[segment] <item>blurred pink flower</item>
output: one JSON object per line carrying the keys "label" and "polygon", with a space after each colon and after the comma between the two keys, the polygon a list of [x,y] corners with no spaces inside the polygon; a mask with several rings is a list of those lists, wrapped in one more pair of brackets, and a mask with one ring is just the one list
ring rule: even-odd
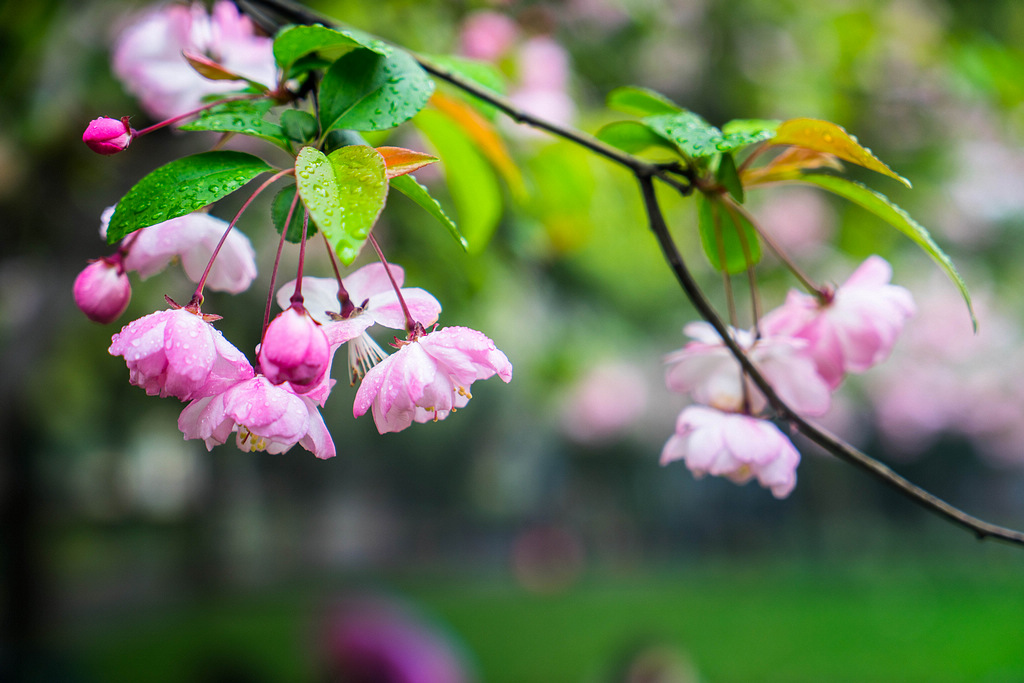
{"label": "blurred pink flower", "polygon": [[209,450],[225,442],[232,432],[236,433],[236,445],[242,451],[265,451],[273,454],[286,452],[297,443],[320,459],[332,458],[336,453],[333,441],[313,400],[305,396],[296,394],[289,384],[273,385],[262,374],[236,383],[216,394],[193,400],[181,413],[177,424],[186,439],[202,439]]}
{"label": "blurred pink flower", "polygon": [[474,381],[488,378],[497,373],[505,383],[511,381],[512,367],[505,355],[483,333],[464,327],[448,327],[401,342],[399,350],[383,360],[366,374],[356,395],[353,412],[357,418],[371,409],[379,433],[401,431],[415,422],[435,421],[446,418],[448,413],[467,404],[471,396],[469,389]]}
{"label": "blurred pink flower", "polygon": [[567,395],[562,407],[560,423],[563,431],[572,439],[581,443],[591,443],[614,437],[632,425],[646,410],[648,402],[647,382],[639,368],[632,364],[611,361],[600,363],[588,369]]}
{"label": "blurred pink flower", "polygon": [[[766,408],[766,398],[747,378],[746,389],[749,406],[744,403],[744,386],[739,365],[712,326],[704,321],[687,324],[683,332],[693,338],[684,348],[666,356],[667,365],[666,382],[669,389],[676,392],[691,394],[697,402],[725,411],[760,413]],[[813,361],[807,352],[807,344],[804,340],[782,336],[765,336],[755,340],[751,332],[732,330],[734,337],[783,400],[799,414],[818,417],[828,411],[831,399],[829,387],[817,372]]]}
{"label": "blurred pink flower", "polygon": [[128,117],[117,119],[102,117],[91,121],[83,135],[83,142],[93,151],[103,155],[110,155],[118,153],[128,148],[133,136],[133,132],[128,122]]}
{"label": "blurred pink flower", "polygon": [[510,50],[517,39],[519,31],[515,21],[503,14],[485,10],[471,13],[465,19],[460,32],[460,52],[470,58],[491,62],[495,62]]}
{"label": "blurred pink flower", "polygon": [[327,372],[331,354],[330,344],[320,324],[313,320],[301,304],[295,304],[287,308],[269,324],[260,347],[258,359],[262,373],[274,384],[289,382],[297,393],[314,388]]}
{"label": "blurred pink flower", "polygon": [[781,191],[767,195],[757,213],[761,228],[766,232],[789,254],[803,257],[812,256],[822,248],[833,232],[835,221],[834,213],[822,193],[806,188],[780,188]]}
{"label": "blurred pink flower", "polygon": [[745,483],[754,477],[777,498],[786,498],[796,485],[796,470],[801,458],[790,440],[771,422],[740,414],[728,413],[702,406],[689,406],[678,417],[675,433],[665,444],[661,457],[661,465],[682,459],[697,479],[707,474],[725,477],[738,484]]}
{"label": "blurred pink flower", "polygon": [[[127,254],[123,257],[126,270],[136,270],[143,279],[162,271],[174,258],[179,258],[188,277],[194,282],[199,282],[218,243],[230,224],[200,211],[144,228],[129,235],[121,242],[127,246]],[[248,289],[257,274],[254,249],[249,239],[235,227],[228,235],[206,280],[206,288],[236,294]],[[108,207],[101,217],[101,234],[104,238],[115,207]]]}
{"label": "blurred pink flower", "polygon": [[130,372],[130,382],[146,390],[148,395],[173,396],[185,401],[214,394],[239,381],[253,376],[253,369],[243,354],[225,339],[221,333],[198,315],[185,309],[157,311],[132,322],[112,337],[109,353],[115,356],[123,356]]}
{"label": "blurred pink flower", "polygon": [[442,631],[396,603],[378,598],[366,597],[344,601],[330,612],[323,629],[329,681],[373,681],[381,683],[466,683],[471,680],[457,650]]}
{"label": "blurred pink flower", "polygon": [[209,57],[230,71],[267,86],[273,86],[276,80],[276,65],[273,57],[271,37],[257,35],[250,19],[241,13],[231,1],[220,0],[214,4],[211,15],[199,2],[190,6],[167,5],[151,10],[121,32],[115,43],[113,54],[113,69],[128,91],[137,96],[144,109],[154,118],[165,119],[186,113],[200,106],[203,96],[244,88],[244,81],[214,81],[201,77],[183,57],[182,50]]}
{"label": "blurred pink flower", "polygon": [[[517,55],[517,74],[516,85],[509,95],[510,100],[525,111],[561,124],[571,124],[576,116],[576,106],[568,91],[570,74],[569,59],[566,49],[550,36],[537,36],[523,43]],[[533,130],[519,127],[515,130]]]}
{"label": "blurred pink flower", "polygon": [[833,293],[830,301],[823,303],[816,297],[791,290],[784,304],[765,316],[761,326],[765,334],[797,337],[807,341],[819,373],[833,390],[838,387],[846,373],[860,373],[883,361],[889,356],[906,320],[914,314],[915,308],[911,294],[905,288],[889,284],[893,270],[885,260],[877,256],[871,256]]}
{"label": "blurred pink flower", "polygon": [[112,259],[102,258],[93,262],[80,272],[73,285],[73,293],[76,304],[90,320],[107,325],[117,319],[126,309],[131,297],[131,286],[119,258]]}

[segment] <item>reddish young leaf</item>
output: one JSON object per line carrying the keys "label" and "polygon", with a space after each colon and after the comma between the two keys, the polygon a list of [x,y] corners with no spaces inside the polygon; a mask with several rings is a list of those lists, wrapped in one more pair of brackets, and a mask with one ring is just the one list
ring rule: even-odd
{"label": "reddish young leaf", "polygon": [[427,165],[440,161],[437,157],[421,152],[399,147],[383,146],[375,149],[383,157],[386,165],[386,177],[390,179],[413,172]]}

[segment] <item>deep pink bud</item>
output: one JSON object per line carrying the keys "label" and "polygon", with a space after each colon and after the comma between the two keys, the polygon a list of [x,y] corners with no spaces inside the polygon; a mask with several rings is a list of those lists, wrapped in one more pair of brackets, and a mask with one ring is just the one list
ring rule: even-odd
{"label": "deep pink bud", "polygon": [[131,142],[134,132],[129,125],[127,116],[119,120],[107,117],[102,117],[92,120],[83,134],[83,141],[95,152],[105,155],[112,155],[125,150]]}
{"label": "deep pink bud", "polygon": [[325,333],[319,324],[313,320],[302,304],[295,304],[278,315],[269,325],[259,352],[259,360],[264,376],[274,384],[280,384],[287,381],[299,392],[313,388],[323,376],[328,366],[331,356],[329,343]]}
{"label": "deep pink bud", "polygon": [[74,283],[73,292],[76,303],[89,319],[99,323],[106,324],[113,322],[124,312],[131,298],[131,288],[128,278],[120,264],[107,259],[99,259],[86,267],[77,277]]}

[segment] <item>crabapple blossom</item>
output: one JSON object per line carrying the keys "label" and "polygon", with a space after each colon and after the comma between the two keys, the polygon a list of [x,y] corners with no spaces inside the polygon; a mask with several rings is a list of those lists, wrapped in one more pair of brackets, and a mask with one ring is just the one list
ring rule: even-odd
{"label": "crabapple blossom", "polygon": [[238,382],[253,377],[253,369],[243,354],[198,313],[183,308],[155,312],[128,324],[118,333],[113,335],[109,353],[115,356],[123,356],[130,372],[130,382],[146,390],[148,395],[173,396],[185,401],[215,394]]}
{"label": "crabapple blossom", "polygon": [[838,387],[846,373],[860,373],[885,360],[889,355],[905,323],[916,311],[910,291],[890,283],[892,268],[882,257],[872,256],[863,262],[845,282],[826,297],[826,301],[792,290],[788,295],[785,303],[764,317],[761,328],[766,334],[789,336],[806,340],[818,372],[833,390]]}
{"label": "crabapple blossom", "polygon": [[302,393],[303,388],[312,389],[323,377],[327,369],[331,354],[328,339],[320,325],[312,319],[302,304],[292,304],[269,324],[260,347],[259,356],[260,367],[266,378],[274,384],[290,382],[298,393]]}
{"label": "crabapple blossom", "polygon": [[106,117],[101,117],[91,121],[83,134],[83,142],[93,151],[103,155],[112,155],[126,150],[132,140],[134,132],[128,122],[128,117],[117,119]]}
{"label": "crabapple blossom", "polygon": [[131,297],[131,287],[127,276],[119,259],[101,258],[87,266],[76,278],[73,288],[74,299],[78,306],[89,319],[102,324],[107,324],[117,319],[126,309]]}
{"label": "crabapple blossom", "polygon": [[[226,221],[202,212],[195,212],[141,229],[129,235],[122,242],[127,251],[124,257],[124,265],[127,270],[135,270],[144,279],[162,271],[174,258],[179,258],[188,277],[194,282],[199,283],[213,253],[229,225]],[[248,237],[236,228],[229,232],[204,284],[212,290],[236,294],[247,290],[257,275],[254,249]],[[108,207],[101,216],[101,235],[105,240],[108,225],[116,207]]]}
{"label": "crabapple blossom", "polygon": [[[388,274],[389,268],[412,317],[426,328],[437,322],[441,309],[440,303],[429,293],[419,288],[403,288],[404,270],[399,266],[390,263],[386,269],[382,263],[372,263],[358,269],[341,280],[352,308],[345,317],[339,297],[340,290],[336,278],[303,277],[302,290],[305,305],[310,316],[322,325],[333,350],[348,341],[349,374],[351,383],[388,355],[365,331],[375,323],[393,329],[404,329],[406,325],[405,314]],[[283,308],[290,306],[290,298],[295,289],[294,280],[279,288],[276,301]]]}
{"label": "crabapple blossom", "polygon": [[117,39],[113,55],[113,69],[128,91],[137,96],[144,109],[154,118],[169,118],[189,112],[200,106],[203,97],[243,86],[240,81],[236,87],[231,81],[208,80],[197,73],[183,56],[183,51],[209,57],[227,71],[264,85],[273,85],[276,80],[276,65],[272,54],[272,38],[256,34],[251,20],[240,12],[234,4],[225,0],[215,2],[210,15],[201,4],[163,6],[149,12],[124,30]]}
{"label": "crabapple blossom", "polygon": [[413,423],[444,419],[451,411],[465,406],[471,397],[469,389],[474,381],[488,378],[496,374],[506,383],[511,380],[512,367],[505,354],[496,348],[493,341],[480,332],[464,327],[448,327],[400,342],[398,351],[386,358],[366,373],[355,398],[353,413],[357,418],[371,409],[379,433],[401,431]]}
{"label": "crabapple blossom", "polygon": [[193,400],[180,414],[178,424],[186,439],[202,439],[208,450],[226,441],[232,432],[236,433],[236,444],[242,451],[264,451],[276,454],[286,452],[297,443],[320,459],[332,458],[336,453],[334,444],[314,401],[308,397],[297,394],[289,384],[274,385],[261,374],[236,383],[213,394]]}
{"label": "crabapple blossom", "polygon": [[[684,333],[693,338],[685,347],[666,356],[666,361],[670,366],[666,373],[666,384],[671,391],[692,394],[697,402],[726,411],[760,413],[767,403],[763,395],[748,378],[745,387],[739,364],[711,325],[704,322],[694,322],[685,326]],[[805,340],[779,336],[754,337],[750,332],[731,330],[735,340],[757,366],[781,398],[800,414],[819,417],[828,411],[831,399],[829,387],[817,372],[813,360],[807,353],[807,344]]]}
{"label": "crabapple blossom", "polygon": [[519,30],[514,20],[504,14],[485,10],[475,12],[466,17],[461,29],[460,36],[461,53],[470,58],[492,62],[496,61],[510,49],[518,37]]}
{"label": "crabapple blossom", "polygon": [[742,414],[729,413],[703,406],[689,406],[679,414],[674,435],[665,444],[661,456],[661,465],[682,459],[697,479],[707,474],[725,477],[738,484],[745,483],[754,477],[777,498],[786,498],[796,485],[796,470],[801,457],[790,440],[771,422]]}

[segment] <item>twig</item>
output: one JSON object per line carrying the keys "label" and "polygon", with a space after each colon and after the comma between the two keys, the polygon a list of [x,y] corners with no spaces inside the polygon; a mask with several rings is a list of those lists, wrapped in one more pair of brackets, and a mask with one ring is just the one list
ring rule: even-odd
{"label": "twig", "polygon": [[[614,148],[589,135],[530,114],[491,90],[417,56],[417,60],[426,71],[471,95],[499,109],[515,121],[533,126],[582,146],[607,159],[630,169],[639,182],[649,224],[669,265],[684,291],[702,318],[712,325],[743,370],[763,393],[780,418],[788,422],[807,438],[834,456],[865,471],[926,509],[953,523],[971,531],[980,539],[992,538],[1024,547],[1024,533],[986,522],[964,512],[904,478],[890,468],[802,417],[786,404],[728,332],[727,328],[692,276],[672,238],[656,195],[653,178],[665,183],[687,196],[693,192],[695,179],[691,170],[679,164],[658,164],[645,161]],[[237,4],[271,34],[283,24],[279,21],[275,25],[266,10],[275,13],[286,22],[332,24],[329,20],[290,0],[236,0]]]}

